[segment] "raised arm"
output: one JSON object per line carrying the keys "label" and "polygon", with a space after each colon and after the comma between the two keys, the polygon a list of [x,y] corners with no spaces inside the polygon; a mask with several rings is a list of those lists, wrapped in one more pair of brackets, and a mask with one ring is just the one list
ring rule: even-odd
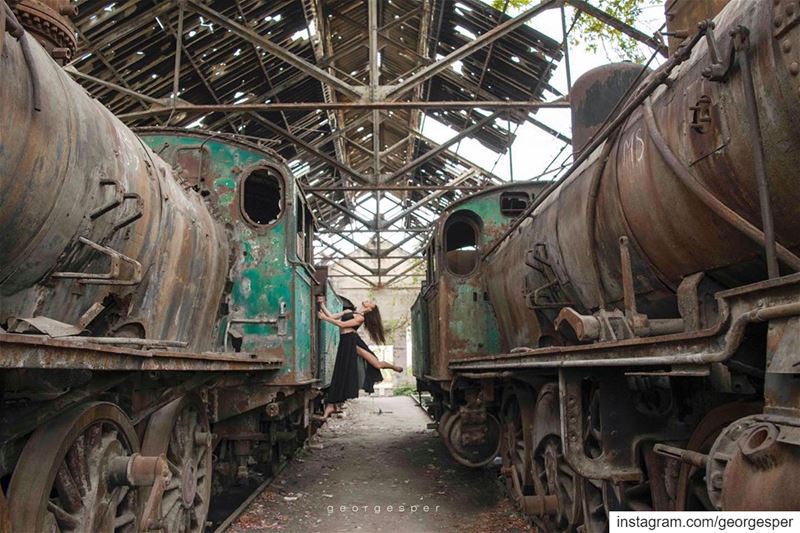
{"label": "raised arm", "polygon": [[343,311],[338,313],[331,313],[327,308],[324,301],[324,297],[318,295],[317,300],[318,305],[319,303],[319,310],[325,315],[330,318],[338,319],[342,317],[347,312]]}
{"label": "raised arm", "polygon": [[361,325],[364,321],[363,316],[359,315],[354,315],[354,318],[344,321],[325,315],[321,310],[318,315],[321,320],[327,321],[341,328],[354,328]]}

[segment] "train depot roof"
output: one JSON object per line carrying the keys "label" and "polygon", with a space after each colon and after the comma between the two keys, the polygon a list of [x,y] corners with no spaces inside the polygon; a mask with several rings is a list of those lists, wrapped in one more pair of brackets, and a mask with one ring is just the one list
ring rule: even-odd
{"label": "train depot roof", "polygon": [[[79,48],[67,68],[95,97],[131,126],[168,126],[190,127],[234,134],[272,148],[285,158],[306,191],[319,225],[318,260],[333,260],[346,254],[365,233],[379,240],[391,237],[412,258],[419,255],[432,221],[449,203],[474,191],[506,181],[449,148],[469,137],[497,154],[505,153],[515,138],[513,125],[529,122],[545,127],[536,118],[537,105],[567,106],[562,94],[549,83],[565,45],[526,24],[537,12],[558,2],[547,0],[512,18],[480,0],[288,0],[268,2],[257,0],[105,1],[81,0],[75,18]],[[451,141],[439,145],[420,131],[426,115],[457,132]],[[381,279],[397,266],[387,261],[367,277]],[[566,144],[570,140],[551,132]]]}

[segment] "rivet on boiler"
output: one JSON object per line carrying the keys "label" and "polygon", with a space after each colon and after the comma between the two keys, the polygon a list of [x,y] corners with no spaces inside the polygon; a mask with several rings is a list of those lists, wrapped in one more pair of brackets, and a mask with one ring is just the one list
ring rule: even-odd
{"label": "rivet on boiler", "polygon": [[785,54],[790,52],[792,48],[792,44],[790,40],[789,39],[785,39],[782,44],[782,48]]}
{"label": "rivet on boiler", "polygon": [[793,62],[789,65],[789,69],[790,73],[794,76],[798,75],[799,72],[800,74],[800,64],[797,63],[799,62]]}

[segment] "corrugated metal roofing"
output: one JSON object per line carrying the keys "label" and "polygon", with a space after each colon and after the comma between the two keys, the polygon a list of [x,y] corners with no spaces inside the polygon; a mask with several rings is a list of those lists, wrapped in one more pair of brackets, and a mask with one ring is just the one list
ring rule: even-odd
{"label": "corrugated metal roofing", "polygon": [[[145,0],[110,1],[80,0],[76,22],[80,49],[71,65],[79,71],[157,99],[171,97],[179,11],[176,2]],[[318,80],[185,7],[179,99],[191,104],[347,101]],[[207,1],[205,5],[352,85],[369,85],[368,2],[361,0],[290,0],[266,2],[257,0]],[[479,0],[390,0],[378,2],[379,84],[395,84],[510,18]],[[525,24],[419,86],[408,98],[436,100],[541,100],[558,92],[548,85],[553,66],[562,57],[560,44]],[[303,110],[261,113],[265,118],[364,175],[373,175],[372,111],[350,109],[337,111]],[[201,119],[204,128],[265,139],[297,168],[303,182],[314,187],[357,184],[350,177],[269,129],[251,115],[211,113]],[[434,146],[418,137],[423,112],[416,110],[380,111],[381,177],[377,183]],[[443,185],[472,168],[477,172],[463,186],[496,184],[498,178],[446,150],[417,169],[389,184]],[[91,81],[81,80],[90,92],[117,114],[141,111],[151,105]],[[514,139],[507,128],[491,121],[471,136],[493,151],[503,153]],[[431,112],[435,119],[460,132],[485,117],[481,111],[451,111]],[[312,196],[310,201],[324,227],[336,228],[348,221],[341,211]],[[351,210],[373,192],[333,191],[324,193],[327,198]],[[424,197],[429,191],[392,192],[391,198],[404,205]],[[437,211],[464,193],[450,190],[428,206]],[[128,120],[133,126],[158,125],[166,120],[164,116]],[[175,115],[169,124],[186,126],[198,118]],[[405,223],[424,227],[428,221],[411,214]],[[511,115],[512,123],[529,120],[529,113],[522,111]]]}

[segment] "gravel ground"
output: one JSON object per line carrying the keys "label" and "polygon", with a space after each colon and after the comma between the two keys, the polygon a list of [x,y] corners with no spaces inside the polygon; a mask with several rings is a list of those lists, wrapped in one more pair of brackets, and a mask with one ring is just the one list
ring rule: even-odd
{"label": "gravel ground", "polygon": [[274,531],[301,532],[424,532],[457,531],[462,533],[525,532],[532,531],[503,494],[497,479],[497,469],[472,470],[453,462],[435,431],[425,428],[429,420],[410,397],[368,398],[364,397],[348,402],[343,417],[330,419],[311,441],[308,448],[299,454],[264,493],[259,496],[228,532]]}

